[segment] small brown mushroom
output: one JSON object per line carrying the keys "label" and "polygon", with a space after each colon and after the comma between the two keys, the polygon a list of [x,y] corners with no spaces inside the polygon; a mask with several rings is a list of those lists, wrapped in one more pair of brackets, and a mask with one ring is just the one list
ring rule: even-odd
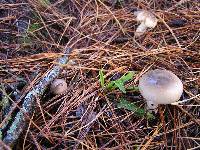
{"label": "small brown mushroom", "polygon": [[166,70],[157,69],[149,71],[142,76],[139,80],[139,89],[142,95],[147,102],[147,108],[149,109],[153,109],[157,108],[158,104],[170,104],[179,100],[182,94],[183,90],[183,85],[181,81],[175,74],[170,71]]}
{"label": "small brown mushroom", "polygon": [[67,84],[65,80],[63,79],[56,79],[51,83],[50,87],[50,91],[54,94],[60,94],[64,93],[67,89]]}

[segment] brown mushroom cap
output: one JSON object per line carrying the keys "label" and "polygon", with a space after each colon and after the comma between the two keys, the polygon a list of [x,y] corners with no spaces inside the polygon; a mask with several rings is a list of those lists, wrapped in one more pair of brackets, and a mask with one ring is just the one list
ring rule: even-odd
{"label": "brown mushroom cap", "polygon": [[142,76],[139,80],[139,89],[143,97],[148,101],[152,103],[159,104],[169,104],[175,102],[179,100],[182,94],[183,90],[183,85],[181,81],[175,74],[170,71],[166,70],[156,69],[157,70],[153,70],[149,71]]}
{"label": "brown mushroom cap", "polygon": [[56,79],[51,83],[50,88],[51,92],[55,94],[61,94],[67,90],[67,84],[65,80],[63,79]]}

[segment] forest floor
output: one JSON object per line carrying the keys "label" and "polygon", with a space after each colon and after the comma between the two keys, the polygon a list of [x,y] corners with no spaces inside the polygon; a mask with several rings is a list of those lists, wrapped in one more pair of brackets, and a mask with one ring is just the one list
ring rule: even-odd
{"label": "forest floor", "polygon": [[[13,149],[86,149],[90,150],[105,149],[120,150],[124,149],[159,150],[166,149],[173,150],[200,149],[200,21],[200,3],[196,0],[143,0],[139,1],[127,0],[0,0],[0,92],[1,106],[0,129],[4,126],[6,119],[11,125],[17,112],[22,108],[23,98],[42,78],[46,72],[50,70],[56,59],[62,56],[66,48],[73,48],[69,57],[69,61],[66,65],[62,65],[63,69],[57,78],[65,79],[68,86],[67,91],[59,95],[53,95],[47,87],[44,94],[35,104],[32,115],[26,118],[26,125],[17,141],[12,145]],[[158,112],[147,116],[146,104],[137,87],[140,76],[145,72],[152,69],[167,69],[176,74],[183,81],[184,91],[180,99],[185,101],[174,105],[159,105]],[[146,10],[155,14],[158,19],[158,24],[154,29],[148,30],[142,35],[138,37],[134,36],[138,23],[133,12],[137,10]],[[122,83],[122,88],[117,86],[109,90],[104,85],[120,79],[123,75],[128,80]],[[7,148],[3,140],[9,127],[0,132],[1,144]],[[4,116],[7,105],[11,107],[9,113]],[[9,100],[5,103],[5,97]]]}

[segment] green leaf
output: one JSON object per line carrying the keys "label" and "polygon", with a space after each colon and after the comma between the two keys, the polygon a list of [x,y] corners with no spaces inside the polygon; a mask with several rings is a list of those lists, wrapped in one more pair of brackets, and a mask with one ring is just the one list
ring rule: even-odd
{"label": "green leaf", "polygon": [[136,105],[135,104],[128,101],[124,99],[121,99],[117,106],[118,108],[122,108],[132,111],[136,111],[137,109]]}
{"label": "green leaf", "polygon": [[126,88],[128,89],[127,90],[135,91],[139,91],[139,88],[134,86],[130,86]]}
{"label": "green leaf", "polygon": [[40,27],[41,29],[41,25],[37,23],[34,23],[30,25],[28,31],[28,32],[32,32],[39,29]]}
{"label": "green leaf", "polygon": [[147,119],[150,120],[156,119],[155,118],[155,117],[152,113],[148,112],[147,112],[146,116],[147,114]]}
{"label": "green leaf", "polygon": [[102,68],[99,72],[100,81],[101,87],[104,87],[105,84],[105,80]]}
{"label": "green leaf", "polygon": [[135,104],[128,101],[124,99],[121,99],[117,106],[119,108],[123,108],[134,112],[134,114],[138,117],[145,117],[146,114],[147,118],[147,119],[151,119],[149,120],[154,119],[156,118],[149,112],[146,113],[144,109],[140,108],[136,105]]}
{"label": "green leaf", "polygon": [[124,86],[124,83],[118,80],[114,82],[117,87],[124,93],[126,93],[126,90]]}
{"label": "green leaf", "polygon": [[117,79],[124,83],[130,80],[132,80],[133,77],[135,73],[132,71],[128,72],[128,73],[123,75],[120,79]]}
{"label": "green leaf", "polygon": [[119,88],[123,93],[126,93],[126,90],[124,85],[125,83],[126,82],[133,79],[133,77],[135,73],[133,72],[127,72],[129,73],[125,74],[120,78],[114,81],[111,81],[111,82],[107,84],[106,88],[112,90],[117,89],[115,88]]}
{"label": "green leaf", "polygon": [[108,83],[106,87],[107,89],[112,90],[116,88],[118,86],[115,85],[115,81],[112,81]]}
{"label": "green leaf", "polygon": [[2,140],[2,131],[0,129],[0,140]]}

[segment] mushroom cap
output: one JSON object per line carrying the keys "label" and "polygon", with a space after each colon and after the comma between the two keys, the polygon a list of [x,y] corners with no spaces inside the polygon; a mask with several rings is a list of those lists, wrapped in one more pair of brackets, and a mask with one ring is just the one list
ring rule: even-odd
{"label": "mushroom cap", "polygon": [[183,85],[181,81],[175,74],[170,71],[166,70],[157,69],[149,71],[142,76],[139,80],[139,89],[142,95],[146,100],[156,104],[169,104],[175,102],[179,100],[182,94],[183,90]]}
{"label": "mushroom cap", "polygon": [[147,11],[143,10],[137,10],[139,11],[135,11],[134,14],[136,16],[136,20],[139,22],[144,22],[147,16]]}
{"label": "mushroom cap", "polygon": [[157,18],[152,14],[148,14],[152,17],[147,17],[144,23],[145,23],[146,26],[150,28],[154,28],[157,24]]}
{"label": "mushroom cap", "polygon": [[158,20],[152,13],[145,10],[140,10],[135,12],[134,13],[135,17],[136,15],[136,20],[139,22],[145,22],[143,23],[147,26],[145,27],[154,28],[157,24]]}
{"label": "mushroom cap", "polygon": [[54,94],[61,94],[67,90],[67,84],[65,80],[63,79],[56,79],[51,83],[50,87],[50,91]]}

